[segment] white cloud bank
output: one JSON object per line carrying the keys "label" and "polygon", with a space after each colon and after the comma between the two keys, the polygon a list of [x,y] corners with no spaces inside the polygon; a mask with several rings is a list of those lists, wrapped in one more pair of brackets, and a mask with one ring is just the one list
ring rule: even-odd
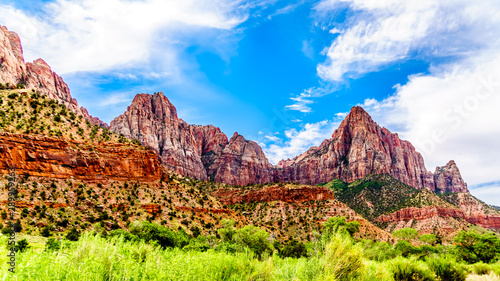
{"label": "white cloud bank", "polygon": [[156,50],[161,43],[168,46],[183,45],[182,37],[197,31],[209,29],[230,30],[247,19],[250,5],[241,1],[221,0],[216,1],[204,0],[147,0],[143,1],[111,0],[106,1],[94,0],[81,0],[77,1],[57,0],[56,2],[47,4],[43,12],[32,15],[6,5],[0,6],[0,23],[21,35],[26,57],[30,60],[42,57],[60,74],[71,73],[79,71],[102,71],[147,62],[153,52],[159,52],[163,59],[175,64],[175,53],[173,47]]}
{"label": "white cloud bank", "polygon": [[[359,77],[366,73],[379,70],[401,60],[413,58],[435,61],[448,61],[448,63],[439,62],[430,67],[429,74],[414,74],[406,85],[395,85],[395,93],[384,100],[367,99],[362,105],[372,116],[374,120],[396,132],[404,139],[410,140],[423,155],[428,169],[434,171],[435,167],[444,165],[451,159],[456,161],[464,178],[471,188],[471,193],[491,204],[500,205],[500,186],[484,184],[500,180],[500,6],[499,1],[482,1],[480,5],[464,0],[447,1],[425,0],[374,0],[370,1],[352,0],[324,0],[315,7],[318,13],[324,15],[348,6],[355,12],[344,24],[332,28],[332,33],[339,34],[328,49],[326,61],[317,66],[319,76],[326,81],[336,83]],[[313,100],[303,93],[294,99],[295,110],[310,112]],[[291,153],[293,140],[289,140],[283,147]],[[280,147],[274,147],[274,151],[279,151]],[[339,112],[338,117],[346,115]]]}
{"label": "white cloud bank", "polygon": [[428,57],[462,55],[474,52],[490,44],[490,40],[496,40],[498,32],[498,19],[500,15],[500,2],[492,0],[481,1],[481,5],[465,0],[408,0],[404,1],[396,0],[326,0],[319,3],[315,8],[319,14],[331,13],[348,5],[355,15],[340,26],[335,26],[332,30],[341,34],[332,43],[327,52],[327,60],[317,67],[318,73],[322,79],[333,81],[341,81],[347,78],[355,78],[366,73],[378,70],[393,62],[413,56]]}

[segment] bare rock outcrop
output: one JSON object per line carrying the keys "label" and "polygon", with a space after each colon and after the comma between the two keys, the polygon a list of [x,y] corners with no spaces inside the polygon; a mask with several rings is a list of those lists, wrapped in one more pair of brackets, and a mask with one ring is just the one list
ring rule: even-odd
{"label": "bare rock outcrop", "polygon": [[161,178],[163,174],[163,170],[155,154],[148,150],[140,150],[116,143],[113,147],[99,146],[89,146],[83,143],[68,141],[58,138],[53,138],[30,135],[6,133],[0,132],[0,173],[5,174],[14,166],[17,174],[28,174],[32,176],[51,178],[73,178],[85,180],[104,180],[108,179],[121,180],[155,181]]}
{"label": "bare rock outcrop", "polygon": [[[318,147],[313,147],[304,153],[291,160],[283,161],[277,165],[280,170],[279,177],[281,181],[298,182],[304,184],[316,184],[330,181],[337,178],[347,182],[351,182],[365,177],[370,174],[388,174],[408,185],[418,189],[427,188],[433,191],[440,190],[463,190],[464,183],[456,166],[453,161],[443,168],[443,172],[436,177],[425,168],[423,157],[418,153],[410,142],[400,139],[398,135],[391,132],[375,123],[366,111],[360,107],[353,107],[350,113],[333,134],[331,139],[327,139]],[[440,184],[436,187],[435,178],[440,180]]]}
{"label": "bare rock outcrop", "polygon": [[72,97],[68,86],[59,75],[52,71],[49,65],[43,59],[38,59],[32,62],[25,63],[20,38],[15,32],[9,31],[5,26],[0,26],[0,82],[4,85],[8,83],[10,87],[14,87],[20,84],[24,84],[27,89],[34,89],[47,96],[58,101],[63,104],[76,114],[81,115],[87,120],[93,124],[103,126],[107,126],[104,122],[95,117],[92,117],[85,108],[79,106],[76,100]]}
{"label": "bare rock outcrop", "polygon": [[462,178],[459,170],[455,163],[452,159],[446,166],[440,167],[436,167],[436,170],[434,174],[435,191],[441,193],[451,192],[456,193],[465,192],[469,192],[466,184]]}

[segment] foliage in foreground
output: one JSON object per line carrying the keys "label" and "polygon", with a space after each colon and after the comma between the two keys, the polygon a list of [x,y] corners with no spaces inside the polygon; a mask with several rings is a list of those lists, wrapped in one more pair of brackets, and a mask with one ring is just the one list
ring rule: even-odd
{"label": "foliage in foreground", "polygon": [[[271,239],[266,231],[253,226],[236,229],[232,221],[224,221],[218,232],[219,237],[189,236],[181,229],[176,231],[147,221],[133,223],[130,233],[118,229],[109,234],[94,232],[83,233],[76,242],[49,238],[43,251],[33,249],[28,245],[18,252],[16,274],[5,275],[5,280],[378,280],[383,281],[388,280],[465,280],[470,272],[478,275],[489,274],[500,274],[500,264],[479,263],[468,265],[460,247],[465,246],[460,242],[454,246],[432,246],[427,244],[420,247],[411,245],[410,238],[417,239],[414,231],[404,229],[402,237],[407,238],[393,245],[365,240],[355,241],[350,230],[356,230],[356,224],[347,224],[343,218],[331,218],[324,226],[321,235],[306,245],[292,239],[283,245]],[[470,232],[459,234],[457,240],[470,236],[496,243],[496,240],[487,235],[480,235]],[[0,247],[0,270],[7,272],[6,256],[8,248]],[[423,240],[433,242],[427,235]]]}

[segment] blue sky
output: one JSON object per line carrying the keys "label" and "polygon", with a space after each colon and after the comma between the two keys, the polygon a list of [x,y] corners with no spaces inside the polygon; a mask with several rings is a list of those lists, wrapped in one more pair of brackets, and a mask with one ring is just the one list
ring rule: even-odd
{"label": "blue sky", "polygon": [[196,0],[174,1],[145,0],[141,1],[112,0],[46,1],[36,0],[22,1],[0,0],[0,23],[21,36],[27,62],[42,57],[67,82],[74,97],[94,115],[109,123],[115,117],[123,113],[136,94],[163,91],[178,110],[179,117],[190,123],[219,126],[229,137],[236,131],[260,144],[273,164],[286,157],[292,158],[329,137],[352,106],[362,105],[378,123],[412,142],[423,155],[428,169],[432,171],[452,159],[456,161],[473,194],[489,203],[500,205],[500,149],[497,141],[500,136],[499,90],[500,64],[496,63],[500,57],[500,4],[495,1],[484,1],[480,7],[461,0],[378,0],[335,0],[299,1],[269,0],[247,1],[210,1]]}

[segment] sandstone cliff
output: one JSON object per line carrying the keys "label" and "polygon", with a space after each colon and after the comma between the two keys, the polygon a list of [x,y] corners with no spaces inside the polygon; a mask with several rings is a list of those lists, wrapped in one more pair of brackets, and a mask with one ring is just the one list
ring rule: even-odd
{"label": "sandstone cliff", "polygon": [[19,84],[24,84],[27,89],[34,89],[47,96],[58,101],[66,106],[75,113],[82,116],[91,123],[103,126],[106,126],[104,122],[88,114],[86,109],[78,105],[76,99],[72,98],[68,86],[61,77],[51,70],[50,66],[42,59],[38,59],[31,63],[25,63],[20,39],[17,34],[8,30],[5,26],[0,26],[0,83],[15,86]]}
{"label": "sandstone cliff", "polygon": [[377,125],[361,107],[355,107],[329,139],[325,140],[319,147],[312,147],[304,153],[290,160],[282,161],[276,166],[271,166],[259,145],[253,141],[249,141],[237,133],[228,141],[226,135],[214,126],[192,126],[178,118],[176,110],[162,92],[151,95],[143,94],[137,95],[125,113],[111,122],[110,130],[130,138],[138,139],[143,145],[150,146],[159,156],[161,162],[172,170],[202,180],[212,180],[233,185],[261,184],[279,181],[314,185],[339,179],[349,183],[372,174],[388,174],[408,185],[418,189],[426,188],[435,192],[469,192],[454,161],[450,161],[446,166],[437,168],[435,174],[426,170],[423,158],[408,141],[401,140],[397,135]]}
{"label": "sandstone cliff", "polygon": [[388,174],[408,185],[418,189],[427,188],[436,192],[452,191],[457,192],[467,192],[466,186],[454,162],[450,162],[445,167],[439,168],[435,175],[425,169],[423,157],[415,149],[411,143],[400,139],[398,135],[378,126],[367,113],[360,107],[353,107],[350,113],[333,134],[331,139],[327,139],[318,147],[313,147],[304,153],[291,160],[283,161],[279,164],[280,170],[279,177],[281,181],[289,181],[307,184],[316,184],[330,181],[337,178],[347,182],[351,182],[365,177],[370,174]]}
{"label": "sandstone cliff", "polygon": [[49,178],[67,179],[72,178],[90,180],[130,180],[153,181],[162,177],[162,170],[155,154],[151,151],[132,148],[119,144],[115,144],[111,147],[101,146],[89,146],[84,143],[68,141],[60,138],[53,138],[0,132],[0,173],[4,174],[8,173],[10,168],[15,167],[18,174]]}
{"label": "sandstone cliff", "polygon": [[190,125],[178,118],[176,109],[164,94],[160,92],[153,95],[142,94],[137,95],[125,113],[113,120],[110,125],[111,130],[128,138],[137,139],[144,145],[150,147],[157,153],[162,164],[179,173],[201,180],[213,180],[234,185],[246,185],[250,183],[266,183],[272,181],[272,168],[259,145],[252,141],[248,141],[236,133],[229,141],[226,135],[218,128],[211,125],[205,126]]}

